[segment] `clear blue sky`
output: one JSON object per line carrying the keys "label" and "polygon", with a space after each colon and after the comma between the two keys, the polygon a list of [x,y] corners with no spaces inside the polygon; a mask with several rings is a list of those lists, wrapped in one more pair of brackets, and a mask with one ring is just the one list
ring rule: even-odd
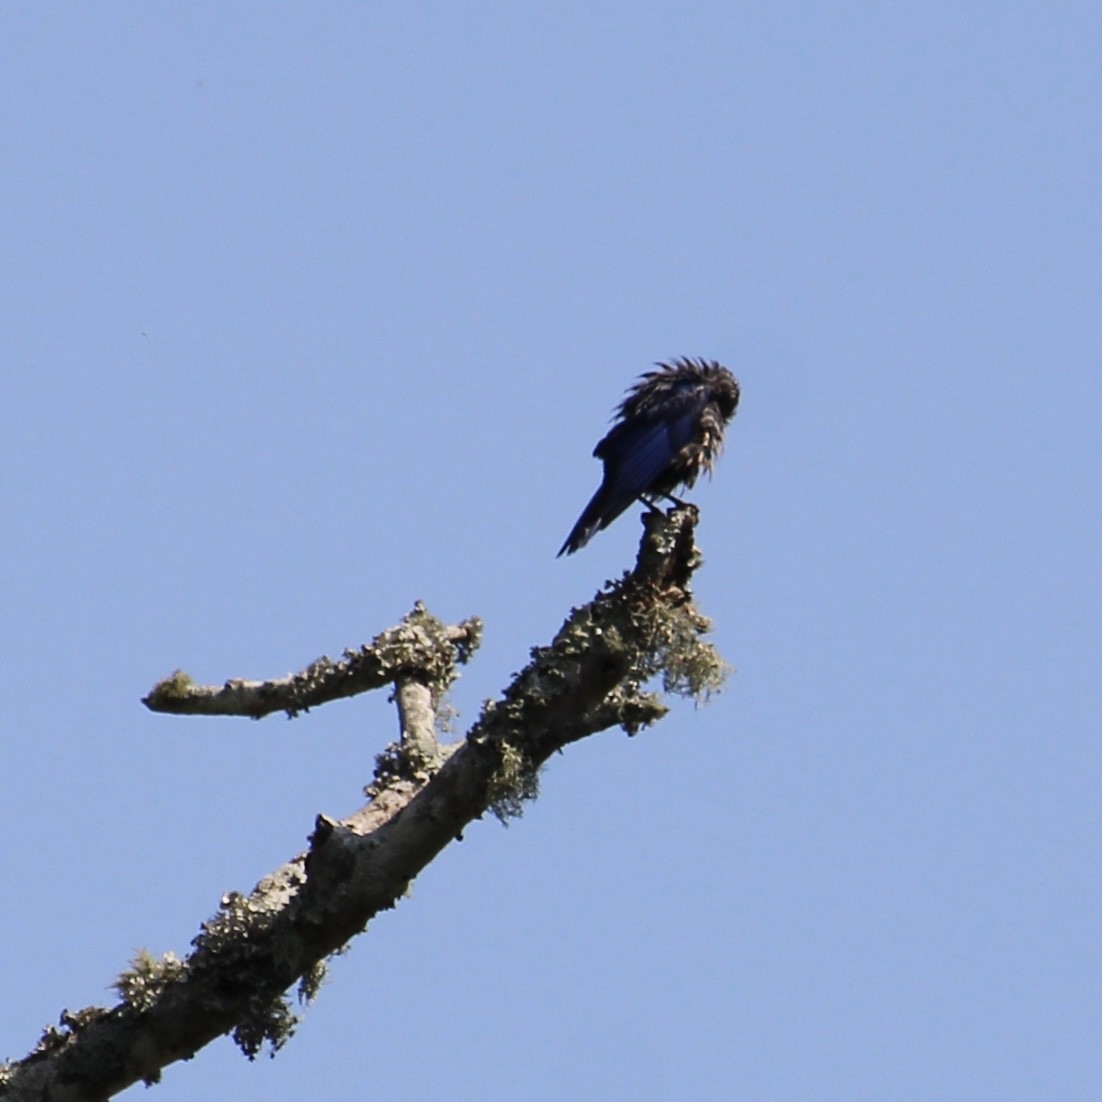
{"label": "clear blue sky", "polygon": [[181,953],[218,900],[301,850],[316,813],[349,813],[396,721],[382,694],[264,723],[157,718],[138,703],[154,680],[181,665],[202,681],[280,674],[372,637],[422,597],[441,618],[485,617],[486,644],[456,690],[460,732],[566,614],[631,561],[639,528],[630,514],[569,561],[553,556],[600,476],[590,452],[624,388],[655,359],[683,353],[720,358],[741,376],[745,397],[715,479],[701,488],[699,600],[736,675],[708,709],[683,705],[638,740],[607,732],[550,763],[540,800],[510,829],[479,823],[352,947],[284,1053],[250,1066],[225,1039],[167,1072],[156,1099],[560,1099],[1062,1099],[1102,1097],[1100,622],[1102,15],[1080,4],[560,4],[10,4],[0,11],[2,598],[4,881],[0,911],[0,1056],[20,1057],[61,1010],[112,999],[107,986],[137,947]]}

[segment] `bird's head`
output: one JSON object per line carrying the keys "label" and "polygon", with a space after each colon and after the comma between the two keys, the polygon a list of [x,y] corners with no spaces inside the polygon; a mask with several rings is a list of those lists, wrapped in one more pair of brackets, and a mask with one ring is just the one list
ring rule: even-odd
{"label": "bird's head", "polygon": [[716,364],[717,372],[712,381],[712,393],[715,404],[725,423],[731,420],[735,413],[739,404],[740,390],[738,382],[734,376],[726,369]]}
{"label": "bird's head", "polygon": [[716,361],[699,358],[681,358],[668,365],[660,365],[667,370],[679,374],[690,383],[703,384],[707,388],[708,400],[713,404],[725,424],[731,420],[737,409],[740,397],[740,389],[738,381],[728,369]]}

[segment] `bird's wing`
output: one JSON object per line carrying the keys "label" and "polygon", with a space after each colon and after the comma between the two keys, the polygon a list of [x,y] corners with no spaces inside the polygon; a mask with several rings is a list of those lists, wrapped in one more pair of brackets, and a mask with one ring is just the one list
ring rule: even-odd
{"label": "bird's wing", "polygon": [[602,483],[582,513],[558,554],[572,553],[587,543],[594,533],[605,528],[621,515],[635,500],[645,493],[666,468],[676,451],[672,450],[669,428],[664,422],[621,422],[600,442],[595,453],[604,459],[605,471]]}
{"label": "bird's wing", "polygon": [[636,488],[633,497],[643,493],[660,477],[684,446],[692,441],[709,399],[707,389],[698,385],[688,384],[676,387],[658,401],[634,413],[629,412],[596,446],[593,455],[604,460],[611,473],[619,475],[616,480]]}
{"label": "bird's wing", "polygon": [[633,500],[646,492],[662,474],[677,453],[679,446],[676,441],[681,435],[681,425],[671,426],[664,421],[654,421],[649,423],[626,423],[618,427],[622,430],[606,449],[604,457],[607,467],[607,480],[611,488],[624,496],[624,509]]}

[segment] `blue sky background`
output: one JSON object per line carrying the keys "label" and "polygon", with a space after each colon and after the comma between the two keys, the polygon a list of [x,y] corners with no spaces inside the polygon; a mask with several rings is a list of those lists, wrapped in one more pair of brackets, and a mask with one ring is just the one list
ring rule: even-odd
{"label": "blue sky background", "polygon": [[1087,1099],[1102,1090],[1100,633],[1102,15],[1086,4],[160,4],[6,4],[0,12],[2,595],[4,882],[0,912],[0,1056],[20,1057],[62,1009],[112,1001],[108,985],[137,947],[181,953],[219,900],[302,849],[316,813],[349,813],[396,721],[382,694],[329,706],[294,722],[175,719],[147,714],[138,698],[177,665],[204,681],[278,675],[371,638],[422,599],[443,619],[484,616],[487,641],[455,691],[461,731],[578,603],[631,562],[639,529],[631,514],[569,561],[553,557],[601,473],[590,453],[623,389],[654,360],[683,353],[720,358],[741,376],[745,396],[714,481],[701,487],[699,600],[736,675],[708,709],[684,704],[638,740],[610,731],[550,763],[540,799],[511,829],[478,823],[354,944],[286,1050],[250,1066],[227,1039],[167,1071],[156,1098],[562,1099]]}

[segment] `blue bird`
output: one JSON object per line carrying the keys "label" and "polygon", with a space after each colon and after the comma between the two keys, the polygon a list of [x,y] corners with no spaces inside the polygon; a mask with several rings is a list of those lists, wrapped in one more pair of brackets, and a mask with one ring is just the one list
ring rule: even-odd
{"label": "blue bird", "polygon": [[656,365],[657,370],[644,373],[616,409],[614,426],[597,444],[592,454],[604,463],[604,479],[557,554],[573,554],[638,500],[653,508],[653,499],[664,498],[680,504],[671,494],[679,486],[692,487],[702,470],[710,473],[722,447],[725,426],[735,414],[741,394],[738,382],[729,370],[714,361],[684,358]]}

